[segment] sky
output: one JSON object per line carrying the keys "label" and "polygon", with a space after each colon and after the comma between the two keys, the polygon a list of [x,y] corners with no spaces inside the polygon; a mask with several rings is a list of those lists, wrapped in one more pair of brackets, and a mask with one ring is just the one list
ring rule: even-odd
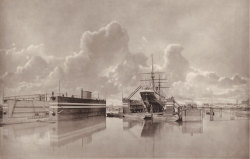
{"label": "sky", "polygon": [[58,92],[58,83],[60,79],[61,91],[70,94],[79,94],[81,88],[92,91],[101,97],[106,98],[112,103],[118,103],[121,99],[122,92],[126,96],[138,86],[141,77],[140,72],[150,72],[151,61],[150,57],[153,53],[155,69],[165,72],[169,81],[170,90],[164,92],[169,96],[174,96],[178,99],[193,99],[197,101],[216,99],[226,101],[244,100],[248,98],[249,64],[249,25],[248,0],[121,0],[10,0],[0,0],[0,77],[1,95],[4,87],[6,96],[36,93],[49,93],[53,91]]}

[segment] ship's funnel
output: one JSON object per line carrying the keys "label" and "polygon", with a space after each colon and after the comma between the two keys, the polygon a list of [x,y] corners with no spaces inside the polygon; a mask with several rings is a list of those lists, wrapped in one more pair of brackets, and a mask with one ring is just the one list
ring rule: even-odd
{"label": "ship's funnel", "polygon": [[81,98],[84,99],[91,99],[92,97],[92,92],[88,91],[83,91],[83,89],[81,89]]}

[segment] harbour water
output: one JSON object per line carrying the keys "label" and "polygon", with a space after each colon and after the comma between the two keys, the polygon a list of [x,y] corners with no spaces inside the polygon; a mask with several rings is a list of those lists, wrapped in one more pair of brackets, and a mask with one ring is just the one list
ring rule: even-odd
{"label": "harbour water", "polygon": [[203,110],[201,121],[183,122],[182,123],[163,121],[149,120],[137,120],[125,118],[92,117],[80,120],[63,121],[55,123],[40,122],[34,123],[5,125],[0,127],[0,159],[22,159],[67,158],[89,158],[93,157],[104,158],[134,158],[138,157],[145,158],[192,158],[196,157],[201,158],[249,158],[249,122],[248,118],[249,114],[247,111],[239,110],[219,110],[214,110],[215,114],[212,116],[206,113],[209,110]]}

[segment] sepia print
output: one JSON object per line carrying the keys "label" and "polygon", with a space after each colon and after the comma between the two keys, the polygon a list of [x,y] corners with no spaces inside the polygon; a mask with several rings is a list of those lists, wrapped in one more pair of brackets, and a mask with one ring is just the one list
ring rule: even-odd
{"label": "sepia print", "polygon": [[58,159],[93,158],[242,158],[249,158],[249,116],[250,112],[249,83],[249,0],[244,0],[0,0],[0,159]]}

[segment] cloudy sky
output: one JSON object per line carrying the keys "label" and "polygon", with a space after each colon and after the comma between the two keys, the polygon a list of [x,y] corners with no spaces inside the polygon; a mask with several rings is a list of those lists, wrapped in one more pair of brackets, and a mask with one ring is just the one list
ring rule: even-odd
{"label": "cloudy sky", "polygon": [[179,99],[211,100],[211,98],[221,100],[233,101],[246,99],[248,95],[249,63],[249,33],[248,0],[122,0],[10,0],[0,0],[0,79],[1,93],[4,86],[6,95],[15,95],[58,91],[58,81],[61,80],[61,91],[70,94],[79,94],[79,89],[90,90],[112,102],[119,102],[122,90],[126,95],[139,85],[140,72],[150,71],[150,54],[154,55],[155,66],[157,70],[166,72],[169,80],[170,89],[166,92],[168,96],[174,96]]}

